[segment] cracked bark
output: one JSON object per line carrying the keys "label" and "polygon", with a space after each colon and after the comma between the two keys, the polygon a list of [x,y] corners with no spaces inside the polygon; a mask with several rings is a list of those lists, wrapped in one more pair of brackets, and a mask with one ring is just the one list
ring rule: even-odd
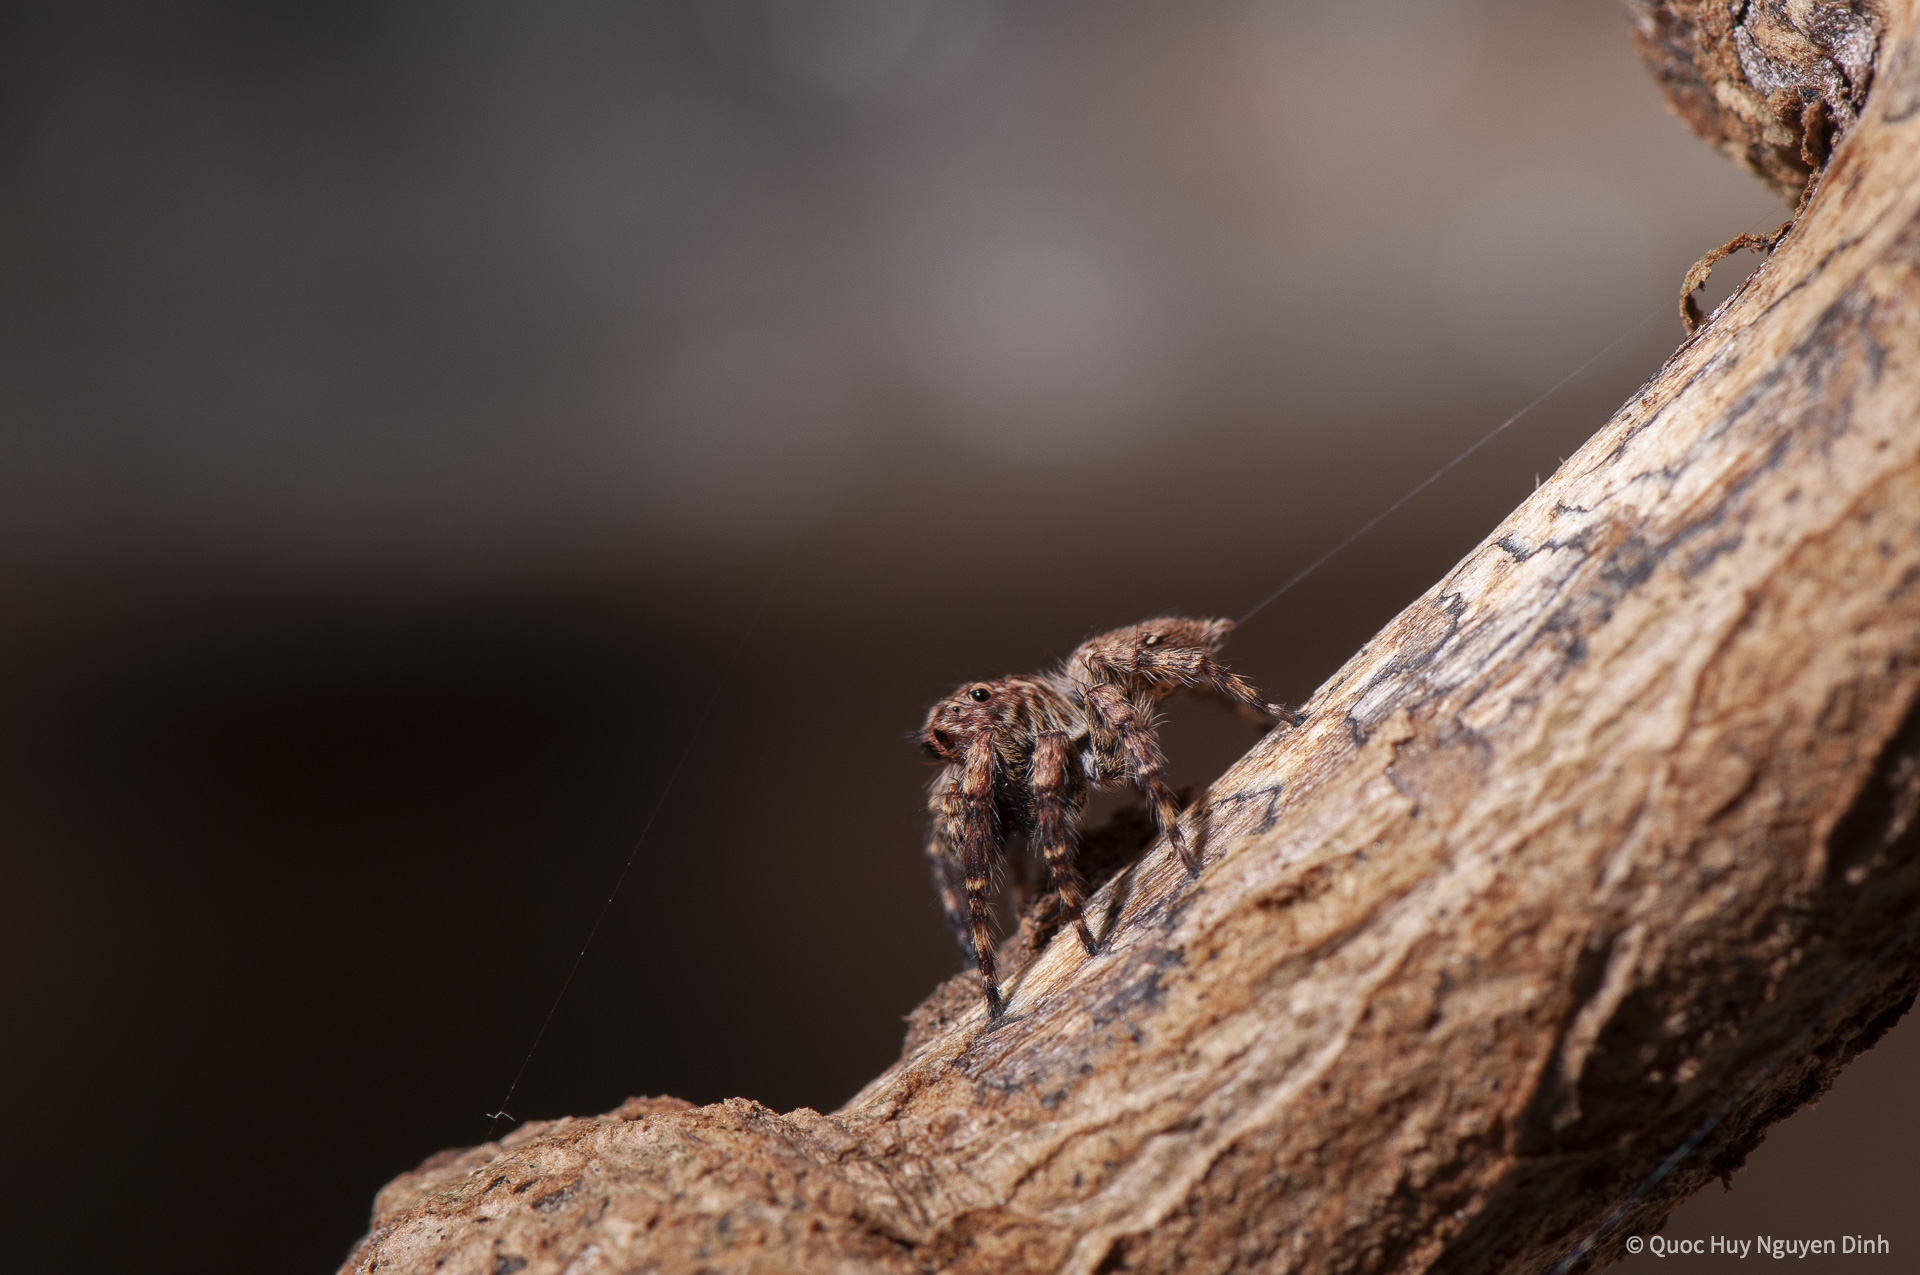
{"label": "cracked bark", "polygon": [[[698,1110],[672,1099],[635,1099],[608,1115],[526,1126],[500,1143],[443,1154],[387,1186],[345,1271],[1068,1270],[1537,1271],[1602,1264],[1701,1185],[1738,1166],[1769,1125],[1816,1096],[1911,1005],[1920,970],[1920,94],[1914,5],[1696,4],[1637,5],[1640,42],[1682,116],[1791,195],[1799,152],[1826,166],[1802,217],[1771,259],[1559,472],[1317,691],[1305,727],[1265,738],[1187,811],[1206,871],[1192,883],[1160,842],[1095,895],[1099,957],[1031,918],[1005,1021],[989,1029],[970,986],[935,993],[903,1058],[836,1113],[775,1113],[743,1098]],[[1855,37],[1869,29],[1872,88]],[[1826,119],[1817,147],[1792,131]]]}

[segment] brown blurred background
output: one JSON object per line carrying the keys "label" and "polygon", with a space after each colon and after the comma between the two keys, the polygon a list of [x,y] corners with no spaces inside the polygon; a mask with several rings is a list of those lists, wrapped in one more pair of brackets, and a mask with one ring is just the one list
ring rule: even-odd
{"label": "brown blurred background", "polygon": [[[1706,247],[1784,217],[1780,204],[1665,115],[1613,2],[1386,0],[1376,4],[755,0],[558,4],[85,4],[0,7],[0,798],[10,1259],[18,1270],[329,1270],[347,1251],[381,1182],[439,1148],[479,1141],[742,635],[746,647],[509,1109],[523,1119],[602,1110],[637,1092],[833,1108],[895,1055],[904,1013],[957,963],[920,861],[925,768],[903,737],[957,680],[1035,667],[1094,630],[1164,611],[1237,615],[1561,375],[1627,333],[1591,370],[1237,634],[1233,661],[1274,697],[1300,700],[1581,443],[1678,343],[1675,283]],[[1763,1150],[1727,1199],[1778,1228],[1920,1234],[1878,1201],[1913,1199],[1918,1040],[1908,1024]],[[1251,741],[1239,723],[1197,706],[1168,727],[1177,781],[1205,781]]]}

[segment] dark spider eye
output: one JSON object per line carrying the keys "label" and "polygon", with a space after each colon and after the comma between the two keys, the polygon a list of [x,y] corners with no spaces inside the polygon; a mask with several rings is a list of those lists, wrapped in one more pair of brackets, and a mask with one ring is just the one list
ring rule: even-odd
{"label": "dark spider eye", "polygon": [[977,686],[970,691],[970,697],[977,702],[984,702],[991,698],[992,692],[987,687],[981,686]]}
{"label": "dark spider eye", "polygon": [[1143,646],[1150,647],[1159,646],[1164,640],[1163,635],[1157,634],[1153,634],[1146,636],[1143,640]]}

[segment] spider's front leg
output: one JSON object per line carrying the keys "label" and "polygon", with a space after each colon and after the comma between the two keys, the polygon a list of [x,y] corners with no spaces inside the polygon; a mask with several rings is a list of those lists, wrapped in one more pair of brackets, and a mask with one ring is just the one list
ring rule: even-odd
{"label": "spider's front leg", "polygon": [[1067,734],[1049,730],[1038,735],[1031,765],[1031,783],[1035,812],[1035,837],[1050,869],[1055,886],[1088,955],[1097,955],[1097,946],[1082,916],[1086,897],[1075,866],[1076,839],[1073,810],[1069,795],[1072,749]]}
{"label": "spider's front leg", "polygon": [[1153,728],[1122,690],[1111,683],[1099,683],[1085,691],[1085,704],[1097,719],[1120,740],[1129,776],[1150,801],[1159,828],[1169,839],[1190,876],[1199,876],[1200,864],[1178,823],[1179,804],[1165,777],[1164,763]]}
{"label": "spider's front leg", "polygon": [[999,836],[993,798],[994,780],[998,759],[992,734],[983,731],[968,743],[959,784],[966,892],[973,948],[983,981],[991,1017],[999,1019],[1004,1009],[997,983],[989,909],[992,856],[999,851]]}

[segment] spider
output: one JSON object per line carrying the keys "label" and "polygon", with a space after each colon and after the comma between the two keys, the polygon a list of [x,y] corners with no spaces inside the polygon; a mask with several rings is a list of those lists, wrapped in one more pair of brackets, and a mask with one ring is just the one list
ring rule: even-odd
{"label": "spider", "polygon": [[1085,897],[1075,866],[1078,823],[1091,791],[1135,786],[1145,795],[1158,825],[1191,875],[1197,876],[1201,865],[1179,825],[1177,799],[1167,782],[1154,724],[1158,701],[1182,689],[1218,701],[1263,726],[1300,723],[1297,712],[1264,700],[1248,683],[1212,658],[1234,626],[1232,620],[1162,617],[1098,635],[1078,646],[1056,670],[965,684],[933,706],[917,739],[926,754],[944,764],[929,793],[932,828],[927,848],[941,902],[966,957],[979,967],[991,1016],[998,1019],[1005,1009],[996,978],[988,902],[991,875],[1009,835],[1028,834],[1047,864],[1068,918],[1090,956],[1098,951],[1082,914]]}

